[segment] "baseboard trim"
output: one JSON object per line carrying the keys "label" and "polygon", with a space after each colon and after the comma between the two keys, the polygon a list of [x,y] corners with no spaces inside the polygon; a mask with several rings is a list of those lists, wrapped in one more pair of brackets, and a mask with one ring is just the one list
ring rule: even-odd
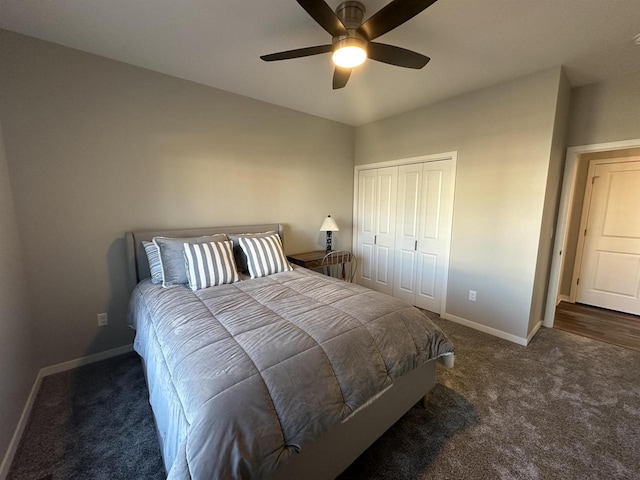
{"label": "baseboard trim", "polygon": [[40,369],[37,375],[24,407],[20,418],[1,464],[0,465],[0,480],[5,480],[9,472],[10,467],[25,429],[34,403],[43,378],[47,376],[120,355],[126,353],[130,352],[134,349],[132,344],[128,344],[123,346],[101,352],[54,365]]}
{"label": "baseboard trim", "polygon": [[526,340],[528,345],[539,330],[540,329],[542,325],[542,321],[539,321],[534,327],[532,330],[529,334]]}
{"label": "baseboard trim", "polygon": [[519,337],[515,335],[471,321],[445,312],[440,317],[471,328],[512,342],[524,346],[528,345],[528,339],[523,337]]}
{"label": "baseboard trim", "polygon": [[54,365],[41,369],[42,377],[44,377],[65,371],[85,365],[103,360],[133,351],[133,344],[129,344],[123,346],[101,352]]}
{"label": "baseboard trim", "polygon": [[21,438],[24,431],[42,380],[41,370],[37,375],[24,407],[18,423],[15,430],[1,464],[0,465],[0,479],[4,480],[8,475],[10,467],[18,447]]}
{"label": "baseboard trim", "polygon": [[557,300],[556,302],[556,306],[560,304],[559,303],[563,301],[565,302],[572,303],[570,297],[566,295],[559,295]]}

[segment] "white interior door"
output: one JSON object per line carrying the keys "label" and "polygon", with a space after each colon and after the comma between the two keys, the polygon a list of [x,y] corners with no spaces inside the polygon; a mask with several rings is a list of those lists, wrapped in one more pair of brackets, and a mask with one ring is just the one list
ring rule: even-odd
{"label": "white interior door", "polygon": [[450,240],[452,217],[452,162],[448,160],[442,160],[423,164],[423,172],[421,202],[421,218],[417,248],[418,261],[417,268],[417,288],[415,305],[436,313],[441,313],[442,299],[444,294],[443,290],[448,267],[448,255]]}
{"label": "white interior door", "polygon": [[374,259],[375,263],[373,289],[391,295],[393,286],[393,268],[395,237],[395,228],[397,193],[398,166],[377,169],[376,235],[374,237]]}
{"label": "white interior door", "polygon": [[419,234],[422,185],[423,181],[423,164],[418,164],[399,166],[398,177],[398,189],[394,275],[393,296],[404,300],[412,304],[416,304],[418,255],[417,247]]}
{"label": "white interior door", "polygon": [[619,311],[640,315],[640,160],[627,162],[599,164],[595,166],[593,183],[576,300],[582,303]]}

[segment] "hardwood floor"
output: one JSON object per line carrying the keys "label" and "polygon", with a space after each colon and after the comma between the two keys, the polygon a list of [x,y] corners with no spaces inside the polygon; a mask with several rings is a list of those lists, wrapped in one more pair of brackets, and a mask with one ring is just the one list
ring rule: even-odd
{"label": "hardwood floor", "polygon": [[633,315],[576,303],[561,302],[556,308],[554,328],[638,351],[640,351],[640,316]]}

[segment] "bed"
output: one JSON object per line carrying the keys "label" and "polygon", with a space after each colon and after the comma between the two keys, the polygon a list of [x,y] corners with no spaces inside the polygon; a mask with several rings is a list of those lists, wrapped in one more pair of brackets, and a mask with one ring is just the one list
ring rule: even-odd
{"label": "bed", "polygon": [[394,298],[298,267],[271,275],[195,290],[179,284],[167,288],[151,283],[149,265],[142,243],[157,237],[192,237],[217,234],[237,235],[275,231],[283,238],[282,224],[203,228],[199,229],[134,231],[126,234],[128,260],[133,288],[129,309],[129,323],[136,331],[134,347],[142,359],[162,453],[169,480],[225,478],[328,479],[338,475],[435,385],[436,361],[453,366],[453,346],[446,337],[422,312]]}

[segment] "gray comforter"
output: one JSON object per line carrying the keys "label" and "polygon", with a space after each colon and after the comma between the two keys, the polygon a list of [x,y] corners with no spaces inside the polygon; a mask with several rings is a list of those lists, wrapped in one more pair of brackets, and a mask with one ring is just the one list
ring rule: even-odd
{"label": "gray comforter", "polygon": [[134,290],[130,306],[130,322],[137,331],[134,347],[144,359],[149,381],[151,403],[157,420],[169,479],[268,478],[281,462],[348,416],[393,383],[394,379],[431,359],[453,351],[452,344],[422,312],[392,297],[299,268],[293,271],[192,292],[182,285],[165,289],[144,280]]}

